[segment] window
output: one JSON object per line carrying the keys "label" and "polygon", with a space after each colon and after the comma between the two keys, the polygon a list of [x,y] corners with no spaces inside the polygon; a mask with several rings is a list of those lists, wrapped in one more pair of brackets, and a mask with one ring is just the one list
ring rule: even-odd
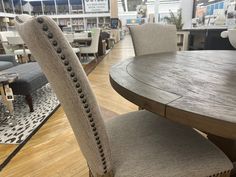
{"label": "window", "polygon": [[142,0],[127,0],[127,3],[128,11],[136,11],[136,7],[141,4],[142,4]]}
{"label": "window", "polygon": [[73,14],[83,13],[82,1],[80,0],[70,0],[71,12]]}
{"label": "window", "polygon": [[43,1],[43,6],[44,14],[47,15],[55,15],[56,13],[55,3],[54,0],[46,0],[48,1]]}
{"label": "window", "polygon": [[35,1],[31,1],[29,2],[31,10],[32,10],[31,13],[31,15],[42,15],[43,14],[42,5],[41,1],[39,0],[33,0]]}
{"label": "window", "polygon": [[5,12],[8,13],[15,13],[13,11],[12,0],[3,0],[3,3],[5,8]]}
{"label": "window", "polygon": [[2,7],[2,2],[0,0],[0,11],[3,12],[4,12],[3,5]]}
{"label": "window", "polygon": [[13,0],[14,7],[16,15],[17,14],[21,14],[22,13],[22,9],[21,0]]}
{"label": "window", "polygon": [[69,5],[67,0],[56,0],[58,14],[69,14]]}

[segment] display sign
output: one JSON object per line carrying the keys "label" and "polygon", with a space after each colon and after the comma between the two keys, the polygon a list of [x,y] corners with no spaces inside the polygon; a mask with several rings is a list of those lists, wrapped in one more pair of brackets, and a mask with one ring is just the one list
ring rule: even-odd
{"label": "display sign", "polygon": [[109,0],[84,0],[84,9],[86,13],[92,13],[105,12],[109,12]]}

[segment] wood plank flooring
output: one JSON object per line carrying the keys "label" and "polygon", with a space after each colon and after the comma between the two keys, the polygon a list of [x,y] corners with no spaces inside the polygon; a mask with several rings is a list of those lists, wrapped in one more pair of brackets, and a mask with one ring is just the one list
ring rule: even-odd
{"label": "wood plank flooring", "polygon": [[[73,133],[62,108],[60,107],[47,122],[32,138],[12,160],[0,173],[0,177],[88,177],[88,171],[86,162],[83,156],[73,135]],[[112,88],[109,82],[109,70],[112,65],[130,57],[134,55],[132,44],[130,36],[126,36],[124,40],[120,41],[89,76],[90,82],[100,105],[110,110],[119,114],[137,110],[137,107],[117,94]]]}

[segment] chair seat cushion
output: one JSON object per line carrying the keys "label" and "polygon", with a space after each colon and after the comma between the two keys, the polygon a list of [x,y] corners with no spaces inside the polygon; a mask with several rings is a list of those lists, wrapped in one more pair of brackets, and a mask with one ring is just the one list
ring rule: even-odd
{"label": "chair seat cushion", "polygon": [[205,177],[222,172],[227,174],[232,168],[232,164],[228,158],[214,145],[204,137],[191,128],[175,123],[146,111],[138,111],[114,118],[106,122],[107,129],[111,147],[112,158],[114,162],[114,177],[197,177]]}
{"label": "chair seat cushion", "polygon": [[18,79],[12,83],[10,85],[13,90],[13,93],[16,95],[28,95],[45,85],[47,82],[48,84],[47,78],[46,78],[37,62],[29,62],[31,63],[21,64],[16,66],[8,69],[3,72],[10,72],[8,73],[14,72],[18,74]]}
{"label": "chair seat cushion", "polygon": [[14,66],[12,62],[2,61],[0,61],[0,71],[3,70],[7,69],[13,66]]}

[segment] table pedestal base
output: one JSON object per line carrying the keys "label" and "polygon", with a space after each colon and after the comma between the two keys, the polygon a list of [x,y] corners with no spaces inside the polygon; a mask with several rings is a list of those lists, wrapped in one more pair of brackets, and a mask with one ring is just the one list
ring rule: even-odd
{"label": "table pedestal base", "polygon": [[211,141],[223,151],[234,164],[234,170],[233,168],[232,173],[231,177],[236,177],[236,140],[233,140],[225,138],[210,134],[207,135],[209,140]]}

